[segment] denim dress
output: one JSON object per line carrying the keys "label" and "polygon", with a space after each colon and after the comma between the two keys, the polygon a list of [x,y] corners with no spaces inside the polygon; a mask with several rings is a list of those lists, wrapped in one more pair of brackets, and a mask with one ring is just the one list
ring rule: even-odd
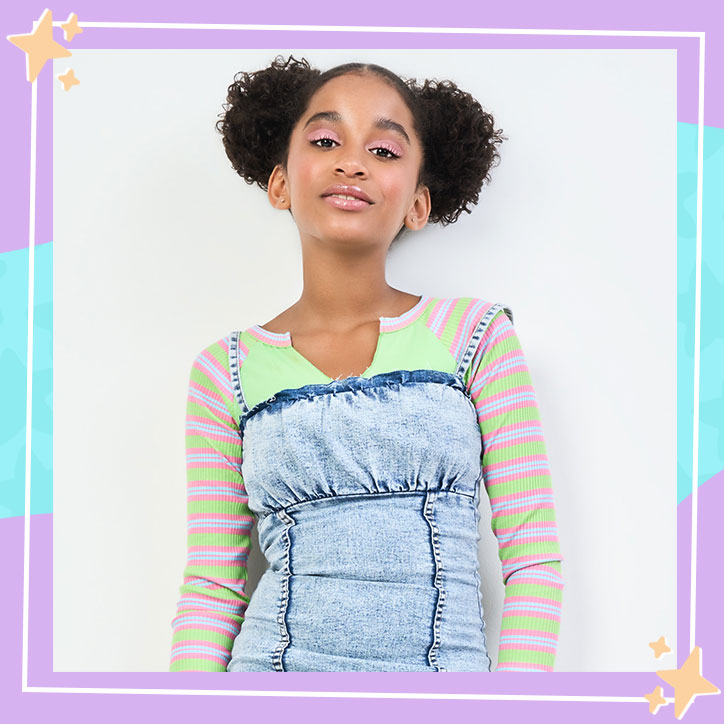
{"label": "denim dress", "polygon": [[496,303],[483,315],[451,367],[433,362],[433,357],[423,358],[419,369],[399,369],[282,389],[249,407],[239,371],[239,333],[232,334],[229,354],[232,384],[241,415],[238,422],[243,439],[242,473],[251,509],[257,518],[259,544],[268,566],[250,600],[241,629],[234,642],[227,671],[490,671],[478,567],[479,517],[482,445],[475,407],[463,379],[488,323],[502,306]]}

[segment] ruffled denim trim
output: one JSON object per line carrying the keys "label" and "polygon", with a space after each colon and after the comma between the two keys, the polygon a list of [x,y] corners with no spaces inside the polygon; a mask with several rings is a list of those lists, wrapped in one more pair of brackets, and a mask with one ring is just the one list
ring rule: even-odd
{"label": "ruffled denim trim", "polygon": [[298,388],[282,389],[269,398],[258,403],[240,417],[239,426],[242,435],[249,419],[262,410],[273,405],[278,406],[290,405],[299,400],[312,398],[327,394],[340,394],[350,392],[365,392],[381,387],[393,387],[410,384],[426,384],[430,383],[446,385],[458,390],[466,397],[474,409],[474,404],[462,378],[452,373],[429,369],[419,369],[415,370],[399,370],[375,375],[369,378],[351,377],[324,383],[309,384]]}

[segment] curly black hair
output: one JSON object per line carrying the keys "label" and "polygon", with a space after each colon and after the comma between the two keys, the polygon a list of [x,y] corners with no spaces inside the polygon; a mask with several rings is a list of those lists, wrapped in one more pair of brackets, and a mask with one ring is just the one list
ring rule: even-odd
{"label": "curly black hair", "polygon": [[421,86],[413,79],[404,80],[388,69],[375,64],[347,63],[323,72],[311,67],[306,59],[297,60],[291,54],[287,60],[278,55],[267,68],[253,72],[238,72],[229,88],[223,114],[214,127],[222,134],[225,151],[234,169],[249,184],[257,183],[266,192],[271,171],[279,163],[285,170],[292,130],[305,111],[314,93],[332,78],[348,73],[374,73],[397,90],[411,111],[415,130],[422,143],[423,157],[417,182],[429,188],[431,200],[430,222],[445,225],[456,222],[463,210],[469,214],[477,203],[484,182],[490,182],[490,169],[501,161],[496,147],[505,139],[501,129],[495,130],[493,116],[484,111],[478,101],[451,81],[425,80]]}

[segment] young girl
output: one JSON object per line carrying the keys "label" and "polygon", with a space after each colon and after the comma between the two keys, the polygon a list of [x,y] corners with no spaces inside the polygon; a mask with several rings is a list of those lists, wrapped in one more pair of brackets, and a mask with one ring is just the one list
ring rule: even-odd
{"label": "young girl", "polygon": [[[476,100],[450,82],[405,81],[381,66],[351,62],[323,73],[292,57],[276,59],[268,68],[234,78],[219,126],[232,167],[247,181],[266,190],[272,207],[289,211],[298,229],[302,248],[304,289],[298,301],[269,322],[233,332],[202,350],[192,365],[187,406],[188,558],[174,627],[171,671],[490,671],[478,567],[480,489],[483,485],[490,501],[505,588],[497,671],[552,671],[556,652],[563,584],[549,467],[534,389],[508,306],[473,297],[444,298],[406,293],[386,284],[385,257],[394,240],[429,223],[451,224],[474,203],[496,160],[501,134]],[[256,521],[261,550],[269,564],[251,599],[245,592],[251,529]]]}

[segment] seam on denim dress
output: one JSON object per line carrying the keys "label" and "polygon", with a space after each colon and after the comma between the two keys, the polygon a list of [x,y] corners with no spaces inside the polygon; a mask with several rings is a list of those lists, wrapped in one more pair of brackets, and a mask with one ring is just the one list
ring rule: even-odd
{"label": "seam on denim dress", "polygon": [[[459,365],[456,373],[463,384],[465,375],[477,349],[479,342],[492,319],[499,310],[503,309],[512,324],[513,320],[513,314],[511,308],[501,303],[496,303],[489,308],[480,320],[471,338]],[[491,672],[492,662],[487,651],[487,641],[482,598],[482,585],[479,572],[479,562],[475,569],[475,574],[481,631],[488,661],[488,671]],[[480,499],[480,486],[484,484],[482,466],[475,488],[475,519],[477,536],[479,542],[479,531],[480,513],[479,509]],[[476,415],[477,413],[473,400],[466,394],[472,405]]]}
{"label": "seam on denim dress", "polygon": [[241,410],[242,416],[248,412],[248,408],[245,401],[240,379],[240,368],[238,360],[239,331],[235,331],[230,334],[229,353],[228,353],[231,384],[237,404]]}
{"label": "seam on denim dress", "polygon": [[[488,660],[488,671],[490,671],[491,661],[487,651],[487,645],[486,626],[484,618],[484,608],[482,598],[482,585],[479,570],[479,561],[475,567],[474,577],[476,582],[480,622],[480,628],[486,653]],[[480,502],[480,487],[483,476],[481,467],[481,473],[475,488],[474,510],[476,535],[476,551],[479,546],[480,538],[479,530],[481,517],[479,508]]]}
{"label": "seam on denim dress", "polygon": [[438,592],[433,621],[433,640],[427,654],[429,664],[437,671],[447,671],[440,664],[438,658],[438,651],[440,644],[440,632],[442,616],[442,610],[446,596],[442,583],[443,571],[439,541],[439,530],[434,520],[433,504],[437,497],[436,493],[428,492],[425,497],[423,509],[423,514],[429,525],[431,533],[431,544],[435,566],[434,585]]}
{"label": "seam on denim dress", "polygon": [[[287,504],[279,508],[270,509],[270,512],[275,513],[281,510],[288,511],[295,511],[300,508],[306,506],[313,505],[321,501],[355,499],[380,497],[411,496],[417,497],[424,492],[443,493],[460,496],[471,500],[475,496],[456,490],[434,490],[414,488],[407,490],[390,490],[366,491],[359,493],[345,493],[341,494],[335,493],[315,495],[315,497],[307,497],[306,499]],[[424,485],[432,484],[423,481]]]}
{"label": "seam on denim dress", "polygon": [[286,622],[286,617],[289,600],[289,593],[291,570],[291,552],[290,529],[296,522],[283,510],[279,510],[276,515],[286,524],[284,536],[285,536],[285,558],[284,571],[282,581],[282,596],[277,618],[280,629],[280,640],[272,656],[272,661],[275,671],[284,672],[283,655],[290,642],[290,637]]}
{"label": "seam on denim dress", "polygon": [[501,308],[505,309],[502,304],[496,303],[487,310],[479,321],[470,339],[467,347],[457,367],[456,374],[463,381],[469,365],[473,358],[479,343],[488,325],[494,316]]}

